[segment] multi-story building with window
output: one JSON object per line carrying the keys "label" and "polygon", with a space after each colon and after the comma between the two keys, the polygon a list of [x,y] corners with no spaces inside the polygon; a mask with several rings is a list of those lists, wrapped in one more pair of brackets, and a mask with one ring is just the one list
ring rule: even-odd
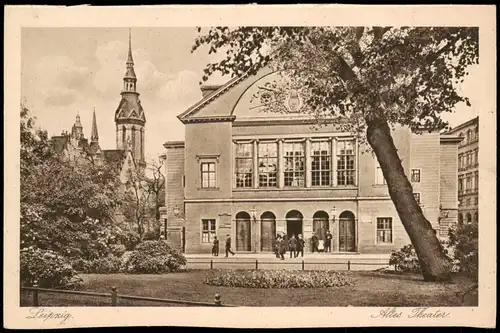
{"label": "multi-story building with window", "polygon": [[[185,141],[166,142],[166,205],[162,215],[166,220],[166,237],[168,241],[181,247],[188,253],[210,253],[214,236],[218,236],[222,243],[227,234],[231,235],[233,248],[239,252],[272,252],[276,234],[282,233],[288,236],[302,234],[306,241],[306,251],[310,250],[313,232],[321,239],[329,229],[333,235],[333,252],[388,253],[410,242],[389,195],[386,183],[376,159],[356,137],[341,130],[332,120],[323,126],[315,126],[316,121],[306,114],[300,112],[301,97],[291,88],[288,100],[283,101],[289,111],[285,114],[263,112],[263,107],[272,95],[255,98],[257,90],[276,79],[277,74],[265,69],[255,75],[236,78],[221,86],[202,87],[203,99],[177,117],[185,126]],[[425,215],[439,235],[445,235],[447,226],[457,218],[457,148],[460,138],[435,132],[418,135],[400,126],[392,134],[400,158]]]}
{"label": "multi-story building with window", "polygon": [[458,186],[459,212],[458,219],[467,223],[478,222],[478,209],[479,173],[478,169],[479,137],[479,119],[476,117],[452,129],[449,134],[462,138],[458,148]]}

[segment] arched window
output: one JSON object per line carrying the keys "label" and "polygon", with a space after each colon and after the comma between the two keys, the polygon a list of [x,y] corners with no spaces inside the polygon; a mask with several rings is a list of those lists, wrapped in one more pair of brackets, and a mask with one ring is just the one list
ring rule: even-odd
{"label": "arched window", "polygon": [[468,143],[472,141],[472,131],[470,128],[467,132],[467,141]]}
{"label": "arched window", "polygon": [[474,215],[474,222],[477,223],[478,223],[478,213],[477,211]]}
{"label": "arched window", "polygon": [[460,224],[463,223],[463,215],[464,214],[460,213],[458,215],[458,221]]}
{"label": "arched window", "polygon": [[126,132],[126,128],[123,124],[122,129],[122,148],[125,149],[127,148],[127,143]]}
{"label": "arched window", "polygon": [[139,157],[135,155],[136,153],[135,146],[136,148],[136,130],[135,126],[132,126],[131,138],[132,144],[132,150],[134,154],[134,159],[136,159]]}
{"label": "arched window", "polygon": [[471,223],[472,221],[472,217],[470,213],[467,213],[466,216],[466,221],[467,223]]}

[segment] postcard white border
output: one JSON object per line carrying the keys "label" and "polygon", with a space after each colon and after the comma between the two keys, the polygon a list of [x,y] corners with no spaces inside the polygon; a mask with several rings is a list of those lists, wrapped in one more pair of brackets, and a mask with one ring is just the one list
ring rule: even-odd
{"label": "postcard white border", "polygon": [[[459,326],[495,327],[496,287],[496,144],[496,41],[495,37],[496,27],[495,6],[473,5],[392,6],[360,5],[249,5],[186,6],[93,7],[5,6],[5,59],[4,94],[5,98],[4,145],[4,181],[5,185],[4,200],[6,209],[4,216],[4,320],[6,328],[56,328],[114,326],[196,326],[229,327],[336,327],[359,326]],[[21,27],[152,27],[211,26],[216,25],[338,25],[433,26],[478,26],[480,30],[480,70],[483,81],[477,88],[481,90],[480,125],[481,150],[479,155],[480,175],[480,280],[479,307],[439,308],[452,314],[445,319],[372,319],[371,315],[378,313],[381,308],[350,307],[346,308],[292,308],[160,308],[129,307],[125,308],[51,308],[72,313],[73,318],[61,326],[54,321],[26,320],[29,308],[19,308],[19,221],[19,119],[21,51],[20,43]]]}

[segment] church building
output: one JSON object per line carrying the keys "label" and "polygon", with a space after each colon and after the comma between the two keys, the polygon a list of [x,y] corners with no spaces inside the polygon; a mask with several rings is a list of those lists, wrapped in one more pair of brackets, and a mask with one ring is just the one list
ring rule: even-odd
{"label": "church building", "polygon": [[129,31],[129,41],[128,56],[126,64],[126,71],[123,80],[123,87],[121,93],[121,99],[114,113],[114,119],[116,126],[116,149],[102,150],[99,144],[99,139],[95,109],[93,115],[90,141],[84,136],[82,123],[79,115],[77,114],[75,122],[70,133],[65,131],[59,136],[53,136],[52,141],[57,151],[63,154],[67,159],[76,159],[81,158],[101,163],[102,162],[115,166],[119,172],[121,180],[124,184],[127,180],[128,171],[132,168],[140,170],[144,170],[145,166],[145,157],[144,153],[145,145],[145,126],[146,120],[144,111],[137,90],[137,78],[134,69],[134,65],[131,48],[131,36]]}
{"label": "church building", "polygon": [[[306,252],[311,251],[311,238],[313,234],[323,240],[328,229],[333,235],[332,248],[333,253],[369,253],[386,254],[411,242],[398,216],[377,160],[355,136],[342,130],[332,121],[323,126],[314,126],[316,121],[307,114],[299,112],[302,102],[299,93],[290,88],[288,98],[283,101],[289,111],[285,114],[263,112],[263,108],[272,96],[272,91],[255,99],[259,90],[278,80],[279,74],[264,68],[255,75],[237,77],[221,86],[202,86],[203,98],[177,117],[185,126],[185,141],[165,142],[166,156],[166,206],[162,216],[166,221],[166,238],[170,243],[179,247],[186,253],[210,253],[214,237],[218,236],[222,247],[227,234],[231,235],[233,248],[237,253],[260,252],[272,252],[277,233],[289,236],[302,234],[306,242]],[[418,135],[403,127],[395,127],[392,136],[405,171],[413,187],[415,197],[439,237],[446,237],[448,228],[457,218],[457,148],[461,138],[436,132]]]}

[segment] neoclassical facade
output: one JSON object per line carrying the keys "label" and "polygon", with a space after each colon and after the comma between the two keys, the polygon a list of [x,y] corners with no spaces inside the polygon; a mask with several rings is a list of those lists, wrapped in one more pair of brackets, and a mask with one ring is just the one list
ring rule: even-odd
{"label": "neoclassical facade", "polygon": [[[256,75],[236,78],[221,86],[202,87],[203,99],[177,117],[185,125],[185,141],[166,142],[166,206],[162,214],[166,221],[166,237],[169,242],[180,247],[187,253],[210,253],[214,236],[218,236],[222,243],[227,233],[232,236],[234,250],[238,252],[272,252],[276,234],[280,233],[288,236],[302,234],[306,240],[306,251],[310,251],[313,232],[321,239],[329,229],[333,235],[333,251],[337,253],[388,253],[410,242],[391,200],[380,168],[372,153],[350,133],[343,132],[333,121],[319,127],[309,116],[299,112],[302,101],[293,88],[284,102],[289,110],[285,115],[262,111],[270,95],[260,94],[260,98],[255,98],[257,91],[277,79],[278,74],[264,68]],[[417,135],[405,128],[395,128],[392,134],[405,170],[413,185],[415,196],[438,235],[446,235],[448,226],[457,219],[457,148],[460,138],[435,132]]]}

